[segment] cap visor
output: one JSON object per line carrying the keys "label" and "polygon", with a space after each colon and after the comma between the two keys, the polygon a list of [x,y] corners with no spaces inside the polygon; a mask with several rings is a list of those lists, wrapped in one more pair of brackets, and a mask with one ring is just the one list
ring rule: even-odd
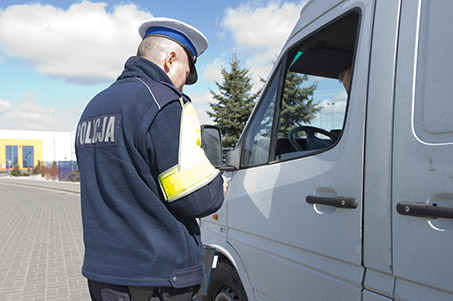
{"label": "cap visor", "polygon": [[189,59],[190,68],[190,72],[187,78],[185,83],[186,85],[190,85],[196,83],[198,78],[197,72],[195,66],[192,61],[192,60]]}

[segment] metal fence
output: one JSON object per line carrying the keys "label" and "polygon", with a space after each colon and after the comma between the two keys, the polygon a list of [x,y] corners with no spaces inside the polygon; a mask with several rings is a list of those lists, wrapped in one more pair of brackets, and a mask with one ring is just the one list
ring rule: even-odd
{"label": "metal fence", "polygon": [[75,182],[79,181],[78,174],[78,166],[76,161],[59,161],[57,162],[58,170],[58,180],[63,181],[68,181]]}
{"label": "metal fence", "polygon": [[[77,161],[58,161],[56,162],[58,173],[58,180],[61,181],[65,181],[78,182],[80,181],[78,169]],[[48,168],[52,168],[53,162],[43,162],[44,167]]]}

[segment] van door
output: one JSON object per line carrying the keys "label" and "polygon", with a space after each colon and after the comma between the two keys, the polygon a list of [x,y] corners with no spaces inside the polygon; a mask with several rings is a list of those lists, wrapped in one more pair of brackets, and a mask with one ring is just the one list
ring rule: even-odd
{"label": "van door", "polygon": [[453,99],[453,58],[453,36],[449,30],[453,25],[451,14],[453,10],[453,2],[449,0],[422,1],[415,5],[410,1],[403,1],[396,82],[394,132],[393,187],[392,192],[393,212],[393,269],[396,277],[395,294],[397,298],[408,300],[453,300]]}
{"label": "van door", "polygon": [[[242,152],[240,169],[234,173],[230,184],[228,200],[228,241],[237,252],[247,272],[243,277],[248,277],[257,300],[339,300],[360,300],[363,276],[362,257],[362,211],[365,108],[372,6],[356,0],[357,6],[336,7],[302,30],[289,43],[290,47],[283,54],[239,142],[238,151]],[[352,83],[347,82],[352,72]]]}

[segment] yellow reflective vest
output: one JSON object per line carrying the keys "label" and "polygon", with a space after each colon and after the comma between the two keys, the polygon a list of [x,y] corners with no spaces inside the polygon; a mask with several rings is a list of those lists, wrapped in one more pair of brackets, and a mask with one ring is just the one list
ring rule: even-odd
{"label": "yellow reflective vest", "polygon": [[173,202],[195,191],[209,183],[218,175],[219,171],[212,165],[201,147],[200,125],[194,108],[191,102],[184,103],[181,96],[180,101],[182,108],[180,128],[178,164],[163,172],[159,176],[159,183],[165,197],[168,202]]}

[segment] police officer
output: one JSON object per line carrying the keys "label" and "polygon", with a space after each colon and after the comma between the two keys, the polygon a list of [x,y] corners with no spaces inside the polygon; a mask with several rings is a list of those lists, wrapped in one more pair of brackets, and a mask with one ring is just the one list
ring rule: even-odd
{"label": "police officer", "polygon": [[92,300],[183,300],[190,300],[205,277],[202,261],[204,251],[196,218],[207,216],[220,208],[227,185],[219,172],[210,163],[200,146],[199,124],[189,98],[182,93],[183,85],[197,82],[196,59],[208,46],[206,37],[195,28],[178,20],[163,18],[155,18],[138,28],[142,39],[137,55],[128,59],[123,72],[112,85],[94,97],[85,108],[77,127],[76,150],[81,179],[81,196],[85,251],[82,273],[87,277]]}

